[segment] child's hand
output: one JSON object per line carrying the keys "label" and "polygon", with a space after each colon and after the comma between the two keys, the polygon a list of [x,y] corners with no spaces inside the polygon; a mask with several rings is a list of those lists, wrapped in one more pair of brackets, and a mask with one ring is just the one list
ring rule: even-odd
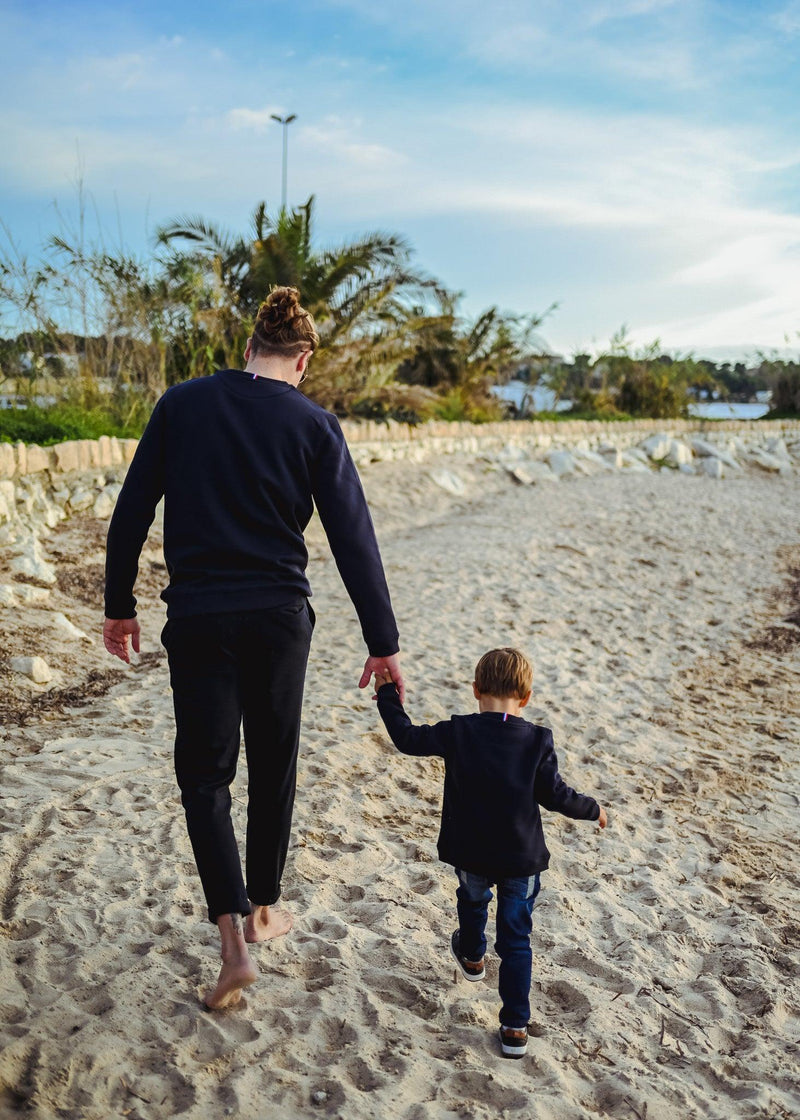
{"label": "child's hand", "polygon": [[374,686],[375,694],[372,699],[377,699],[377,692],[380,687],[387,684],[393,684],[394,682],[391,676],[387,674],[383,674],[376,672],[374,675]]}
{"label": "child's hand", "polygon": [[605,829],[607,825],[607,814],[604,808],[600,806],[600,811],[598,821],[599,826],[601,829]]}

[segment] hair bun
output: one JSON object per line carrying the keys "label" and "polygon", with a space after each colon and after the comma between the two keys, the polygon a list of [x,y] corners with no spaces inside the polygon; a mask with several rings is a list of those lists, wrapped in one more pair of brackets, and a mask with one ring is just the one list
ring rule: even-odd
{"label": "hair bun", "polygon": [[272,328],[277,329],[286,324],[290,324],[303,312],[299,301],[300,294],[297,288],[285,286],[272,288],[261,309],[260,318]]}
{"label": "hair bun", "polygon": [[259,307],[252,335],[255,354],[295,356],[306,350],[315,350],[319,344],[319,339],[312,316],[300,305],[300,294],[297,288],[289,286],[277,286],[272,288],[264,302]]}

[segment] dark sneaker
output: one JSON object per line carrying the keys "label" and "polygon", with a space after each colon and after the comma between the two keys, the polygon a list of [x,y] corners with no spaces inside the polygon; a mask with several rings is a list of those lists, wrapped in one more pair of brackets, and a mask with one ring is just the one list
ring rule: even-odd
{"label": "dark sneaker", "polygon": [[484,979],[486,974],[485,971],[484,958],[476,962],[472,962],[465,959],[460,953],[460,935],[458,929],[452,933],[450,945],[452,954],[465,978],[470,981],[479,981]]}
{"label": "dark sneaker", "polygon": [[509,1058],[521,1058],[526,1053],[528,1040],[528,1026],[518,1029],[501,1026],[499,1031],[503,1056]]}

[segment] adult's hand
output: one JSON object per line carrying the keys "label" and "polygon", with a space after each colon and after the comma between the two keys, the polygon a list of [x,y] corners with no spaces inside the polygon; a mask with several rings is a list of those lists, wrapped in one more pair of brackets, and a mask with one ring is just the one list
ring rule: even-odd
{"label": "adult's hand", "polygon": [[358,687],[363,689],[368,686],[374,673],[389,676],[396,685],[401,703],[405,701],[405,690],[400,663],[399,654],[395,654],[388,657],[368,657],[366,661]]}
{"label": "adult's hand", "polygon": [[130,644],[137,655],[140,651],[140,625],[138,619],[136,617],[129,619],[105,619],[103,630],[104,645],[108,652],[130,664]]}

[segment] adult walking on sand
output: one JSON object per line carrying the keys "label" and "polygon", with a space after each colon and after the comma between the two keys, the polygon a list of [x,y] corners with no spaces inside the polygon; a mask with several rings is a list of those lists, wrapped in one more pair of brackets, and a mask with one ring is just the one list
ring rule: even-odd
{"label": "adult walking on sand", "polygon": [[[374,672],[388,674],[402,690],[397,630],[373,526],[359,479],[337,419],[297,391],[319,339],[311,315],[301,307],[296,288],[275,288],[260,308],[244,354],[245,370],[228,369],[171,387],[157,403],[128,472],[110,524],[107,546],[104,641],[108,651],[125,661],[140,647],[134,591],[139,557],[159,501],[164,496],[164,551],[170,583],[163,593],[168,617],[162,637],[168,656],[176,722],[175,765],[189,833],[211,920],[220,928],[222,965],[216,985],[204,1002],[212,1010],[232,1005],[257,975],[246,945],[285,934],[292,926],[288,912],[277,908],[292,819],[304,678],[314,622],[303,534],[316,504],[341,576],[356,610],[369,654],[358,687],[367,687]],[[249,776],[245,883],[230,814],[230,786],[235,776],[242,722]]]}

